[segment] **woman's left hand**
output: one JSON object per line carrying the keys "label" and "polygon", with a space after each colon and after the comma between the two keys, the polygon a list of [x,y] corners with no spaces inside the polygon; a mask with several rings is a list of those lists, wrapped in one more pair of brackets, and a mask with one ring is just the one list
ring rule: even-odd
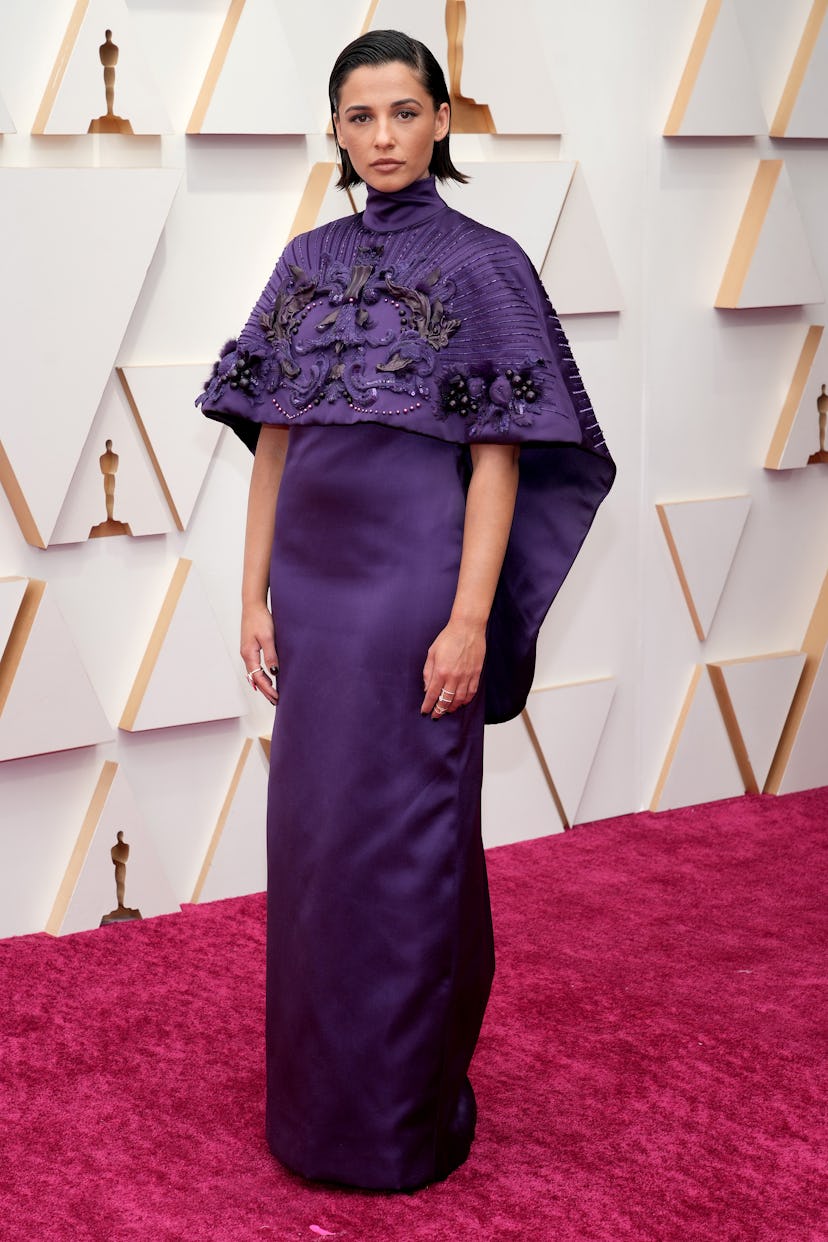
{"label": "woman's left hand", "polygon": [[430,646],[423,672],[425,693],[420,712],[436,720],[470,702],[478,688],[486,650],[485,627],[457,620],[451,620]]}

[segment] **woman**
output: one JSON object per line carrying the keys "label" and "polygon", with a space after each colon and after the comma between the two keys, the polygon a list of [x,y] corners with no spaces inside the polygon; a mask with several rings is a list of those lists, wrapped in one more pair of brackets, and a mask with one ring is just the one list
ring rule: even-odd
{"label": "woman", "polygon": [[367,209],[296,238],[287,247],[238,341],[228,343],[201,398],[204,413],[229,423],[255,449],[245,545],[241,652],[251,685],[280,706],[273,735],[268,813],[267,1136],[274,1155],[306,1177],[372,1188],[409,1189],[446,1176],[467,1157],[475,1126],[476,1105],[467,1074],[494,972],[491,922],[480,826],[483,720],[505,720],[520,712],[532,680],[537,631],[615,472],[558,322],[527,258],[514,241],[449,209],[436,193],[435,178],[463,180],[449,154],[450,99],[440,67],[423,44],[395,31],[374,31],[342,51],[330,78],[330,100],[344,186],[367,182]]}

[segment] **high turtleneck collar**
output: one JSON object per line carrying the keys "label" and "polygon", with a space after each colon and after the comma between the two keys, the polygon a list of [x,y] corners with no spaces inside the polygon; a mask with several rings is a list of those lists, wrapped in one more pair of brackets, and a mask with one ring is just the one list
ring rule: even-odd
{"label": "high turtleneck collar", "polygon": [[422,223],[446,208],[445,204],[438,194],[434,177],[428,177],[414,182],[402,189],[391,192],[385,192],[369,186],[363,221],[365,227],[373,231],[386,233],[405,229]]}

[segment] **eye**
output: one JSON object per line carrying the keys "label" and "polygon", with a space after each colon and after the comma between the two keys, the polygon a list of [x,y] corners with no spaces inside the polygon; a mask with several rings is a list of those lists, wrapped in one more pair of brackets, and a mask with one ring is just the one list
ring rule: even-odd
{"label": "eye", "polygon": [[367,121],[371,119],[369,114],[365,113],[361,114],[353,114],[349,119],[350,123],[358,124]]}
{"label": "eye", "polygon": [[417,117],[419,113],[406,109],[402,109],[397,114],[400,119],[405,120],[413,119]]}

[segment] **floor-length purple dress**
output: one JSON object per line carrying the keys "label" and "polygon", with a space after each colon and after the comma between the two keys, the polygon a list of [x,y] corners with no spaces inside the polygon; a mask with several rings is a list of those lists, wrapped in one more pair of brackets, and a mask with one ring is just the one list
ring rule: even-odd
{"label": "floor-length purple dress", "polygon": [[[253,446],[261,422],[292,427],[276,516],[270,589],[282,683],[272,745],[268,819],[267,1138],[275,1155],[304,1176],[372,1188],[412,1188],[444,1176],[466,1158],[477,1111],[467,1073],[488,997],[495,958],[479,814],[484,719],[505,720],[519,712],[531,683],[537,630],[612,480],[614,470],[563,334],[527,259],[513,241],[445,207],[430,178],[391,195],[370,191],[366,211],[296,238],[282,256],[242,335],[227,346],[201,399],[205,413],[229,423]],[[521,474],[516,515],[489,627],[484,686],[471,704],[437,722],[420,714],[426,651],[448,619],[457,582],[472,442],[521,443]]]}

